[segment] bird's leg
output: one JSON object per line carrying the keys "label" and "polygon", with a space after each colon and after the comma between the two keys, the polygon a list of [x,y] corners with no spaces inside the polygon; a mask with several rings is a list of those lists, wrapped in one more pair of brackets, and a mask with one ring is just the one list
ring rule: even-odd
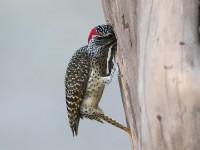
{"label": "bird's leg", "polygon": [[95,108],[91,107],[82,107],[80,111],[82,117],[84,117],[91,120],[95,120],[101,123],[103,123],[103,121],[98,117],[103,114],[103,112],[99,107]]}
{"label": "bird's leg", "polygon": [[116,63],[114,63],[114,65],[111,71],[109,76],[101,77],[104,84],[109,84],[112,80],[113,76],[116,70],[117,71],[118,71],[118,67]]}
{"label": "bird's leg", "polygon": [[101,119],[109,123],[110,124],[111,124],[125,131],[129,134],[130,137],[132,137],[131,130],[128,128],[122,125],[113,119],[103,114],[101,114],[100,117]]}
{"label": "bird's leg", "polygon": [[105,115],[102,110],[98,107],[97,108],[89,107],[82,107],[80,111],[82,117],[89,118],[87,119],[95,120],[99,122],[103,123],[103,121],[109,122],[108,123],[113,125],[125,131],[129,134],[130,137],[132,137],[132,135],[130,129],[122,125],[113,119]]}

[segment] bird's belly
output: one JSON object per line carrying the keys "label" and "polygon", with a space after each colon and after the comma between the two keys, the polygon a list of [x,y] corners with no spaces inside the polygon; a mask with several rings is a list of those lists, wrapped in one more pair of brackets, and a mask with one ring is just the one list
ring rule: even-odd
{"label": "bird's belly", "polygon": [[105,86],[100,76],[94,71],[92,71],[91,74],[90,79],[89,77],[88,84],[86,89],[86,93],[84,99],[82,103],[82,106],[91,107],[98,107],[99,102],[102,96],[103,92]]}

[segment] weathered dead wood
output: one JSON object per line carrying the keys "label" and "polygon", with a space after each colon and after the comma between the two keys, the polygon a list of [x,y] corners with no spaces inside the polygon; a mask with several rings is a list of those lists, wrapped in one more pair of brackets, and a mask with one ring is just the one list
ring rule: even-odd
{"label": "weathered dead wood", "polygon": [[200,47],[198,39],[198,14],[199,0],[169,0],[165,1],[161,0],[102,0],[103,8],[107,22],[113,25],[118,39],[118,48],[116,57],[120,70],[121,77],[119,77],[121,92],[128,124],[133,134],[133,150],[200,150]]}

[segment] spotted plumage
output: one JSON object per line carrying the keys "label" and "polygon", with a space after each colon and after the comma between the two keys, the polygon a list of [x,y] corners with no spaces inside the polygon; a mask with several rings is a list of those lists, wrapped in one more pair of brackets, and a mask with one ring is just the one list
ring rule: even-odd
{"label": "spotted plumage", "polygon": [[73,132],[73,134],[75,133],[77,134],[78,129],[78,125],[80,118],[80,107],[84,98],[86,90],[85,92],[85,90],[87,86],[87,82],[89,78],[90,72],[90,65],[89,56],[87,50],[87,46],[85,46],[76,51],[76,52],[70,61],[66,72],[65,82],[66,90],[66,99],[68,115],[70,126],[72,128]]}
{"label": "spotted plumage", "polygon": [[[86,118],[100,122],[107,121],[107,122],[116,126],[130,133],[129,129],[121,125],[112,119],[106,116],[103,112],[98,106],[98,105],[103,93],[105,85],[111,82],[114,73],[116,68],[113,64],[113,56],[115,51],[116,41],[115,35],[111,26],[107,25],[101,25],[92,29],[88,39],[88,45],[81,48],[75,52],[69,63],[66,73],[65,81],[66,93],[66,100],[69,122],[70,126],[72,130],[73,135],[78,135],[78,128],[79,122],[81,118]],[[108,57],[109,48],[113,47],[112,48],[110,59]],[[109,71],[107,74],[107,66]],[[109,61],[108,66],[106,65]]]}

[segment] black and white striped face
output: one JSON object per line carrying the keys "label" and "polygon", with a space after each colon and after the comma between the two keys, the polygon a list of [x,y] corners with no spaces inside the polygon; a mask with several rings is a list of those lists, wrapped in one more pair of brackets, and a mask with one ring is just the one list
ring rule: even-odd
{"label": "black and white striped face", "polygon": [[113,28],[111,27],[113,26],[107,25],[101,25],[97,26],[91,30],[91,31],[88,38],[88,44],[92,39],[93,43],[95,43],[97,45],[101,45],[101,46],[109,44],[110,42],[114,40],[115,42],[116,40],[116,39]]}
{"label": "black and white striped face", "polygon": [[95,28],[97,32],[97,34],[98,32],[100,36],[106,36],[110,35],[111,36],[115,36],[112,26],[108,25],[100,25],[96,27]]}

